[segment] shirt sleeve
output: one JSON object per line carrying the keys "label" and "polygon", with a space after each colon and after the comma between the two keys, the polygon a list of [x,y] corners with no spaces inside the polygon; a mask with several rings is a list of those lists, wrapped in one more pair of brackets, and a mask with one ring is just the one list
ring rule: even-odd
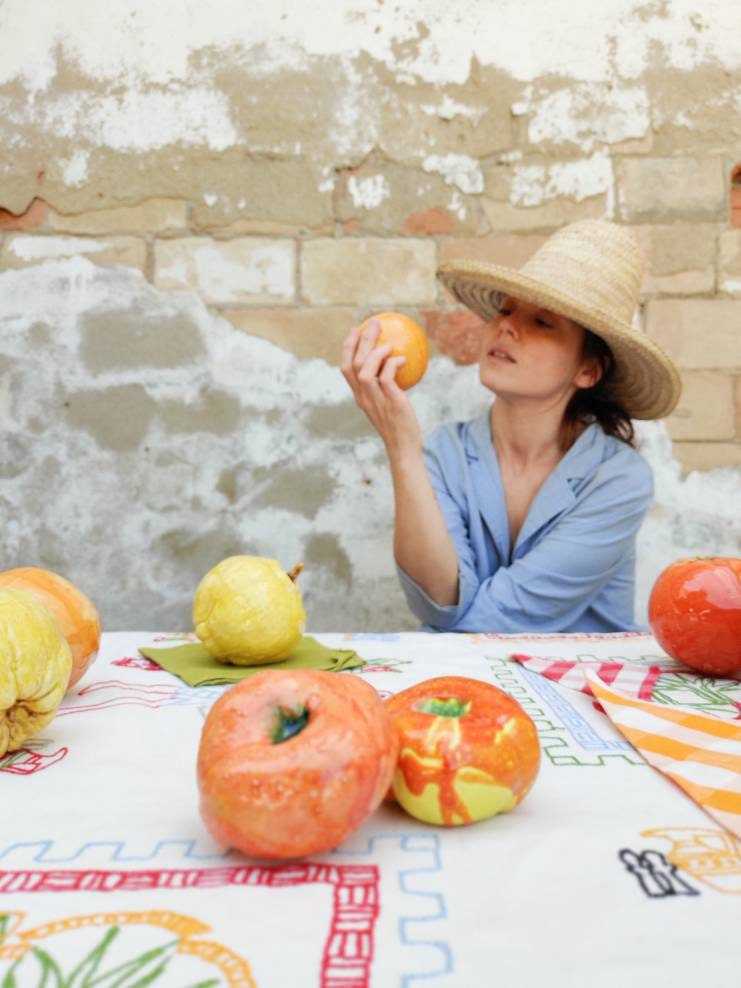
{"label": "shirt sleeve", "polygon": [[432,454],[427,460],[431,482],[455,545],[459,566],[459,603],[441,608],[422,588],[397,566],[399,577],[410,608],[426,624],[435,630],[482,631],[509,633],[536,629],[543,632],[558,632],[573,625],[634,549],[635,537],[653,497],[653,478],[649,465],[631,450],[628,456],[619,455],[601,465],[575,502],[525,555],[485,576],[477,572],[480,562],[473,553],[465,512],[445,483],[438,459]]}

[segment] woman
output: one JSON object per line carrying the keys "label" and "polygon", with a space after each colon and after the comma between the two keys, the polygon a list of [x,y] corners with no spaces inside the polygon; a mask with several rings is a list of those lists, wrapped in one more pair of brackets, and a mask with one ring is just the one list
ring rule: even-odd
{"label": "woman", "polygon": [[628,230],[606,221],[586,219],[555,232],[520,270],[462,260],[442,265],[437,275],[450,292],[487,322],[480,357],[480,382],[496,396],[492,405],[477,419],[440,426],[424,444],[412,404],[393,378],[404,358],[388,356],[390,347],[377,347],[378,324],[361,335],[355,327],[343,345],[342,370],[359,405],[381,436],[389,459],[395,499],[394,551],[399,577],[409,605],[427,630],[514,632],[608,632],[640,629],[634,619],[635,539],[654,492],[650,467],[633,447],[632,418],[660,418],[673,410],[681,393],[678,373],[666,354],[631,326],[639,296],[642,267],[641,250]]}

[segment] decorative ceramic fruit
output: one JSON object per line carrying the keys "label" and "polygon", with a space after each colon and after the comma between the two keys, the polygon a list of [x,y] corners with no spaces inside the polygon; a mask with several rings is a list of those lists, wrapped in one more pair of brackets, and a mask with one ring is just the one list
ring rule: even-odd
{"label": "decorative ceramic fruit", "polygon": [[300,589],[295,581],[302,567],[299,563],[290,573],[286,573],[276,560],[262,557],[242,555],[225,558],[202,579],[195,592],[193,608],[193,619],[196,634],[213,657],[223,662],[238,665],[253,665],[277,662],[287,658],[292,654],[302,637],[306,622]]}
{"label": "decorative ceramic fruit", "polygon": [[20,748],[25,741],[51,722],[66,690],[72,666],[72,654],[55,617],[33,594],[25,590],[0,588],[0,756]]}
{"label": "decorative ceramic fruit", "polygon": [[655,581],[649,600],[648,611],[649,622],[656,640],[672,658],[700,672],[720,676],[741,672],[741,559],[729,557],[707,557],[678,560],[665,569]]}
{"label": "decorative ceramic fruit", "polygon": [[400,692],[388,699],[386,705],[399,733],[400,753],[392,784],[393,794],[404,809],[413,816],[426,822],[450,826],[472,823],[512,809],[523,799],[535,780],[540,764],[540,747],[534,722],[518,703],[506,693],[487,682],[466,677],[451,676],[430,679]]}
{"label": "decorative ceramic fruit", "polygon": [[395,375],[395,382],[404,390],[409,389],[421,379],[427,368],[429,357],[429,347],[427,334],[414,320],[402,314],[394,312],[384,312],[370,317],[361,324],[361,331],[365,329],[373,319],[379,321],[381,328],[375,345],[391,344],[392,348],[388,356],[405,356],[405,363],[398,368]]}
{"label": "decorative ceramic fruit", "polygon": [[323,852],[336,847],[376,809],[390,783],[399,745],[391,719],[374,689],[363,680],[349,674],[306,669],[262,670],[229,689],[210,709],[202,730],[197,767],[201,814],[211,834],[220,844],[263,858],[292,858]]}
{"label": "decorative ceramic fruit", "polygon": [[72,658],[72,668],[67,688],[74,686],[97,657],[100,645],[101,623],[97,609],[89,598],[71,582],[50,570],[34,567],[23,567],[0,572],[0,588],[4,587],[25,590],[34,594],[52,613],[59,623],[62,632],[70,647]]}

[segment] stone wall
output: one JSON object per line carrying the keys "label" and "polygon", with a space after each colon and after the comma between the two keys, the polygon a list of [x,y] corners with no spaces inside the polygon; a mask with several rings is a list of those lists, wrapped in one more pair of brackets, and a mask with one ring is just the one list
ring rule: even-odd
{"label": "stone wall", "polygon": [[378,309],[396,308],[420,320],[433,342],[432,366],[412,396],[424,428],[477,413],[488,401],[473,365],[479,322],[449,299],[433,277],[438,261],[464,255],[519,266],[557,226],[577,218],[606,216],[632,227],[648,260],[640,316],[642,329],[672,355],[683,373],[684,397],[667,422],[638,424],[640,441],[657,477],[657,498],[640,537],[638,615],[659,569],[682,554],[739,553],[738,494],[741,473],[741,121],[738,111],[741,45],[725,25],[734,3],[616,3],[598,26],[586,2],[557,1],[559,31],[539,18],[537,0],[493,6],[480,0],[459,3],[455,17],[432,0],[418,0],[395,10],[378,3],[329,0],[282,20],[278,9],[210,0],[195,11],[128,0],[113,10],[78,0],[36,25],[32,6],[7,0],[0,10],[0,504],[3,566],[45,565],[80,583],[100,605],[107,627],[174,629],[188,625],[192,589],[211,564],[236,551],[273,556],[288,568],[301,558],[309,623],[313,630],[414,627],[397,586],[391,554],[392,498],[381,444],[355,406],[337,367],[341,340],[355,322]]}

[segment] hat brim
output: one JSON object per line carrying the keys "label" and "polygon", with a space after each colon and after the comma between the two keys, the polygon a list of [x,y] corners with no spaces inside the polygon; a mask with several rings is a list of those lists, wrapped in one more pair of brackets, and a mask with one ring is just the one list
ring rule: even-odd
{"label": "hat brim", "polygon": [[675,408],[681,394],[681,382],[678,371],[668,356],[655,343],[628,324],[581,302],[549,284],[541,282],[516,269],[473,261],[453,261],[440,265],[436,275],[455,298],[489,323],[499,312],[499,299],[502,294],[509,294],[520,300],[542,306],[567,317],[604,339],[612,351],[616,364],[611,391],[631,417],[637,419],[657,419],[668,415]]}

